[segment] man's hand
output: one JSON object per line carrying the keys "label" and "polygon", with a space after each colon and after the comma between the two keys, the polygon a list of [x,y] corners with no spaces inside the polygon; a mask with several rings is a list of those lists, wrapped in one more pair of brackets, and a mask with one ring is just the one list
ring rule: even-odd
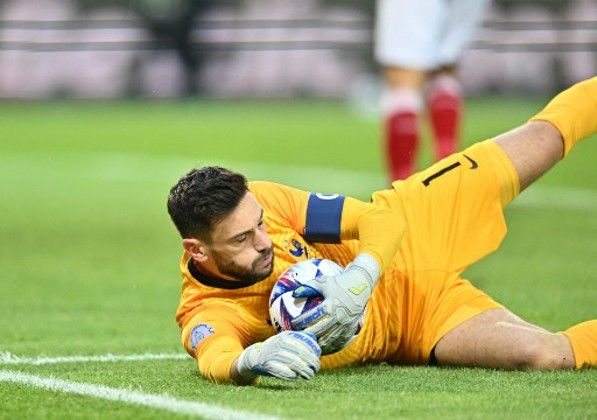
{"label": "man's hand", "polygon": [[242,352],[236,362],[237,371],[244,381],[251,381],[259,375],[272,376],[287,380],[296,380],[299,376],[309,380],[319,371],[321,350],[313,334],[303,331],[284,331],[262,342],[251,345]]}
{"label": "man's hand", "polygon": [[293,325],[296,329],[308,331],[316,335],[324,354],[331,353],[345,346],[353,337],[366,305],[371,296],[373,288],[382,273],[375,259],[368,255],[363,253],[356,257],[354,261],[348,265],[343,273],[337,276],[316,278],[296,289],[293,294],[294,298],[321,295],[325,298],[321,304],[293,320]]}

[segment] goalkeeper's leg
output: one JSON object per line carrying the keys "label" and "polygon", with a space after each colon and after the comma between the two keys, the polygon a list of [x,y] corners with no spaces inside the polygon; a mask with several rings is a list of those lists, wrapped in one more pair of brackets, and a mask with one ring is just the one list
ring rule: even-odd
{"label": "goalkeeper's leg", "polygon": [[532,118],[527,124],[497,137],[494,140],[505,152],[511,161],[518,175],[521,191],[536,180],[553,166],[564,156],[581,140],[597,132],[597,76],[593,78],[574,85],[558,95],[538,114]]}
{"label": "goalkeeper's leg", "polygon": [[562,333],[553,333],[525,321],[506,309],[501,308],[487,311],[474,317],[455,328],[439,340],[434,350],[435,359],[439,365],[497,368],[513,370],[518,369],[568,369],[597,365],[597,321],[591,321],[580,324]]}
{"label": "goalkeeper's leg", "polygon": [[[579,324],[561,333],[553,333],[524,321],[506,309],[501,308],[485,311],[464,322],[443,336],[436,344],[434,354],[438,363],[446,365],[473,366],[512,369],[526,368],[537,369],[562,369],[597,365],[597,320]],[[495,138],[495,143],[504,150],[517,173],[521,191],[530,185],[553,166],[581,140],[597,132],[597,77],[577,84],[556,96],[548,105],[527,124]],[[513,197],[508,197],[504,202],[510,201]]]}

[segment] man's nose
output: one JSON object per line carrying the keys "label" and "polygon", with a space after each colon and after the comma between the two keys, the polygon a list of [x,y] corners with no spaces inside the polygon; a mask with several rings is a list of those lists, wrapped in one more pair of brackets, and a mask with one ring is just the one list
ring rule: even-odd
{"label": "man's nose", "polygon": [[271,241],[268,235],[265,231],[258,230],[256,235],[255,236],[255,243],[254,245],[256,250],[259,252],[263,251],[271,247]]}

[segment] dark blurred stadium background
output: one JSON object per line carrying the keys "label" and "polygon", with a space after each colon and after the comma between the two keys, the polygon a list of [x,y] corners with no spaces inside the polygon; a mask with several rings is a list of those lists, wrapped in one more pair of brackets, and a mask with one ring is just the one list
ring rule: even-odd
{"label": "dark blurred stadium background", "polygon": [[[288,0],[127,0],[0,0],[0,98],[100,98],[145,97],[166,98],[192,96],[209,97],[323,97],[368,99],[378,90],[378,72],[372,56],[372,34],[374,1]],[[489,9],[484,23],[462,61],[461,74],[466,94],[472,95],[492,93],[520,93],[547,94],[597,72],[597,3],[593,0],[550,0],[534,1],[494,0]]]}

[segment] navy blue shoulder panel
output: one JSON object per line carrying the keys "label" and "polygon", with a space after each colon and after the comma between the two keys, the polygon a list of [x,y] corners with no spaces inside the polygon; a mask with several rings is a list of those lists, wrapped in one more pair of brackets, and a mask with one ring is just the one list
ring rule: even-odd
{"label": "navy blue shoulder panel", "polygon": [[341,223],[342,212],[345,196],[334,194],[326,194],[312,193],[309,197],[307,208],[306,222],[304,235],[306,240],[310,242],[329,243],[340,243]]}

